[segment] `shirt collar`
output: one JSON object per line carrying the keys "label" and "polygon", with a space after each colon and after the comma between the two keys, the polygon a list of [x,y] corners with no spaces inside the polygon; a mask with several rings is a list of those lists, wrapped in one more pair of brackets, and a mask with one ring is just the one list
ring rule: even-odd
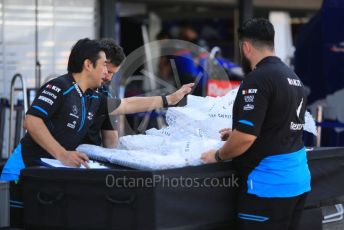
{"label": "shirt collar", "polygon": [[281,62],[280,58],[276,56],[268,56],[266,57],[261,60],[256,64],[256,68],[257,68],[267,63],[277,63]]}
{"label": "shirt collar", "polygon": [[71,84],[74,85],[75,89],[79,95],[80,97],[84,97],[82,96],[87,92],[83,92],[75,80],[72,74],[73,73],[68,73],[69,78],[68,78]]}

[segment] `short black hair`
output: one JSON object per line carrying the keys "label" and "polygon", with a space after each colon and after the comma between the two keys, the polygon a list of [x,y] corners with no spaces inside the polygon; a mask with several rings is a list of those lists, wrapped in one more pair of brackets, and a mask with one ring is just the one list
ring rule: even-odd
{"label": "short black hair", "polygon": [[88,39],[90,38],[83,38],[85,39],[81,39],[73,46],[69,57],[67,69],[69,73],[78,73],[82,72],[83,68],[83,64],[86,59],[89,59],[92,63],[94,67],[96,67],[96,63],[99,58],[100,58],[99,54],[100,50],[105,52],[105,48],[101,45],[99,41]]}
{"label": "short black hair", "polygon": [[100,40],[101,45],[104,47],[105,47],[105,54],[106,52],[107,59],[109,62],[110,63],[117,67],[122,63],[125,58],[125,55],[123,50],[113,39],[109,38],[104,38]]}
{"label": "short black hair", "polygon": [[262,18],[252,18],[243,23],[243,25],[239,28],[238,29],[238,33],[239,41],[243,41],[243,40],[247,39],[252,41],[253,45],[260,46],[267,46],[272,49],[274,48],[274,39],[275,33],[274,28],[270,21],[266,19]]}

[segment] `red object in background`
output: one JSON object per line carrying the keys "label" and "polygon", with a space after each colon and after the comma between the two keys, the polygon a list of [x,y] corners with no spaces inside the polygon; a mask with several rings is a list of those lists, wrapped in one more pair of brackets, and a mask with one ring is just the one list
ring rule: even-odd
{"label": "red object in background", "polygon": [[208,83],[207,92],[207,96],[211,96],[215,97],[219,96],[223,96],[228,93],[231,89],[238,87],[241,83],[241,81],[237,81],[219,80],[209,80]]}

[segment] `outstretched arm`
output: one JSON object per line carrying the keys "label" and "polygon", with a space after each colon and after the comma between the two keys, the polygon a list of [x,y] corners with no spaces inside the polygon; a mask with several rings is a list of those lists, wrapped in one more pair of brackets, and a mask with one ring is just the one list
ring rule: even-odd
{"label": "outstretched arm", "polygon": [[[121,104],[120,105],[117,109],[110,113],[112,115],[117,115],[134,113],[150,111],[163,107],[163,101],[161,96],[154,96],[152,97],[135,97],[125,98],[121,100]],[[190,84],[183,85],[180,89],[173,93],[167,96],[166,97],[168,105],[175,105],[181,100],[185,97],[184,96],[191,92],[194,83],[190,83]]]}

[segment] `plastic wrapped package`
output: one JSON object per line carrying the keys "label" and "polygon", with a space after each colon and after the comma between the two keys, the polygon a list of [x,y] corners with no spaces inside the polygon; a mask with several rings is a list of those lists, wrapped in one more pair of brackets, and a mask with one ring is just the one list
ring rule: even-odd
{"label": "plastic wrapped package", "polygon": [[107,162],[128,167],[143,170],[156,170],[174,168],[178,168],[183,167],[188,165],[185,157],[183,157],[179,154],[163,155],[141,150],[135,150],[113,149],[109,149],[98,146],[92,145],[85,144],[78,146],[77,150],[86,154],[90,158],[96,160],[100,160],[104,162]]}
{"label": "plastic wrapped package", "polygon": [[118,148],[120,149],[133,150],[145,150],[153,152],[159,152],[159,150],[162,154],[164,151],[162,148],[167,145],[168,140],[165,138],[160,136],[146,135],[126,135],[128,136],[124,136],[119,139],[119,144]]}
{"label": "plastic wrapped package", "polygon": [[[222,141],[208,139],[195,141],[195,140],[172,142],[163,147],[158,145],[153,141],[160,140],[153,136],[147,136],[146,138],[142,139],[138,137],[132,136],[131,140],[136,143],[135,150],[121,149],[109,149],[98,146],[85,144],[78,146],[77,150],[86,154],[89,158],[102,161],[138,169],[147,170],[151,170],[175,168],[183,167],[192,165],[194,166],[203,164],[200,159],[201,155],[205,150],[212,149],[217,149],[223,145]],[[156,148],[145,149],[143,144],[141,148],[138,147],[140,142],[148,142],[153,146],[158,147]]]}
{"label": "plastic wrapped package", "polygon": [[316,137],[317,135],[316,125],[313,117],[308,111],[307,111],[306,110],[305,119],[305,123],[304,130],[315,135]]}
{"label": "plastic wrapped package", "polygon": [[[218,149],[225,143],[220,140],[219,129],[232,128],[232,112],[234,101],[237,95],[238,89],[234,89],[222,97],[200,97],[189,95],[186,107],[174,107],[168,109],[166,116],[168,127],[158,130],[154,128],[146,131],[146,135],[134,135],[121,137],[119,141],[119,147],[116,149],[106,149],[101,147],[89,145],[81,145],[76,150],[86,153],[90,158],[139,169],[147,169],[151,170],[184,167],[190,165],[199,165],[203,163],[200,159],[202,153],[211,149]],[[307,112],[305,116],[305,124],[304,129],[316,135],[316,128],[314,120],[311,115]]]}

